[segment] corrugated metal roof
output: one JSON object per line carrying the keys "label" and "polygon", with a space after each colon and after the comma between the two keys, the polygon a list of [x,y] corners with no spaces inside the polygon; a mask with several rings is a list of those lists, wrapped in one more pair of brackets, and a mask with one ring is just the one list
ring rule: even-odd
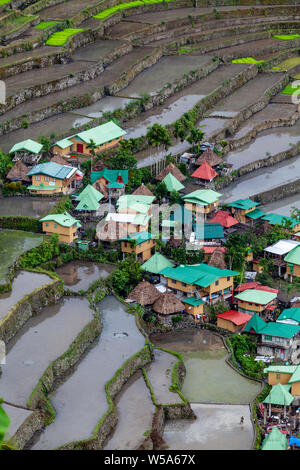
{"label": "corrugated metal roof", "polygon": [[24,150],[28,151],[32,153],[38,154],[41,150],[43,147],[43,145],[37,142],[30,139],[27,139],[27,140],[17,143],[10,149],[9,153],[13,153],[17,151]]}
{"label": "corrugated metal roof", "polygon": [[197,190],[185,196],[183,196],[183,200],[188,202],[192,202],[197,204],[206,205],[213,203],[217,201],[221,195],[221,194],[215,191],[208,189],[204,189],[202,190]]}
{"label": "corrugated metal roof", "polygon": [[265,248],[264,251],[275,254],[280,255],[285,255],[291,251],[296,246],[300,245],[300,242],[299,242],[292,240],[279,240],[279,241]]}
{"label": "corrugated metal roof", "polygon": [[251,315],[245,314],[235,310],[231,310],[215,315],[219,318],[224,319],[230,321],[236,325],[241,325],[246,323],[251,319]]}
{"label": "corrugated metal roof", "polygon": [[174,264],[165,257],[158,252],[156,252],[151,258],[144,263],[141,267],[144,270],[150,272],[154,274],[159,274],[162,270],[166,268],[170,268],[174,267]]}
{"label": "corrugated metal roof", "polygon": [[299,245],[294,248],[286,255],[284,259],[286,262],[298,265],[300,265],[300,245]]}
{"label": "corrugated metal roof", "polygon": [[165,182],[168,192],[177,191],[184,189],[184,185],[176,179],[177,178],[170,173],[168,173],[164,179],[162,181],[164,184]]}
{"label": "corrugated metal roof", "polygon": [[34,166],[27,174],[27,176],[37,175],[38,174],[43,174],[47,176],[50,176],[54,178],[61,179],[70,178],[77,170],[77,168],[68,166],[61,165],[54,162],[48,162],[40,164]]}
{"label": "corrugated metal roof", "polygon": [[75,223],[80,226],[81,226],[80,222],[73,217],[67,212],[65,212],[61,214],[52,214],[48,215],[43,218],[40,219],[40,222],[53,221],[62,226],[69,227],[73,226]]}
{"label": "corrugated metal roof", "polygon": [[224,238],[224,231],[222,225],[218,223],[196,223],[195,231],[195,235],[196,239],[208,240],[211,239],[220,239]]}
{"label": "corrugated metal roof", "polygon": [[281,383],[277,383],[279,384],[273,386],[269,394],[263,401],[263,403],[270,404],[280,405],[284,405],[288,406],[293,402],[295,398],[289,391],[291,387],[290,385],[282,385]]}
{"label": "corrugated metal roof", "polygon": [[233,207],[238,209],[247,210],[252,208],[253,207],[260,205],[260,203],[255,202],[250,199],[240,199],[228,204],[229,207]]}
{"label": "corrugated metal roof", "polygon": [[248,289],[235,296],[238,300],[240,300],[261,305],[266,305],[277,297],[276,293],[269,292],[255,289]]}
{"label": "corrugated metal roof", "polygon": [[293,337],[299,330],[300,332],[300,326],[283,323],[275,322],[268,322],[263,329],[261,329],[259,333],[265,335],[278,337],[289,338]]}
{"label": "corrugated metal roof", "polygon": [[79,137],[83,141],[89,144],[92,139],[97,146],[116,139],[122,136],[126,135],[126,131],[124,130],[112,121],[106,123],[76,134],[71,137]]}

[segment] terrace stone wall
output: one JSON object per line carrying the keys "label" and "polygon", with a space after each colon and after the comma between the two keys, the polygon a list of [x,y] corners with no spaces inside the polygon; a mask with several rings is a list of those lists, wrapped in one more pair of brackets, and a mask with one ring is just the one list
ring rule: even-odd
{"label": "terrace stone wall", "polygon": [[13,337],[26,322],[31,317],[38,314],[41,310],[47,306],[57,302],[63,296],[63,281],[55,280],[50,283],[44,285],[36,289],[24,297],[12,307],[5,317],[0,322],[0,339],[6,343]]}
{"label": "terrace stone wall", "polygon": [[300,179],[299,179],[287,184],[279,186],[271,190],[259,193],[251,197],[251,199],[262,204],[266,204],[292,196],[300,192]]}

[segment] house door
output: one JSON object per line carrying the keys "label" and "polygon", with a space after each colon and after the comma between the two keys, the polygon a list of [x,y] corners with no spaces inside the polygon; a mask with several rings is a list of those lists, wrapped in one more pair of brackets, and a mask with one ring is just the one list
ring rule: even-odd
{"label": "house door", "polygon": [[83,153],[83,144],[77,144],[77,152],[79,153]]}

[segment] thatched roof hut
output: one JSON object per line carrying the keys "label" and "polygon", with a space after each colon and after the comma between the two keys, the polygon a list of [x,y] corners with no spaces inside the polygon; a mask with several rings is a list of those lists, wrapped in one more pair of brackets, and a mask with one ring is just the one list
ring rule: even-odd
{"label": "thatched roof hut", "polygon": [[207,150],[205,150],[198,158],[195,163],[195,165],[199,166],[202,165],[205,161],[212,167],[213,167],[222,163],[223,161],[213,150],[209,149]]}
{"label": "thatched roof hut", "polygon": [[96,161],[92,167],[92,171],[100,171],[108,167],[103,163],[104,162],[100,159]]}
{"label": "thatched roof hut", "polygon": [[104,184],[98,180],[92,185],[92,186],[101,193],[102,193],[105,199],[109,198],[108,197],[108,192]]}
{"label": "thatched roof hut", "polygon": [[161,294],[159,298],[156,301],[153,306],[153,310],[158,313],[166,315],[173,314],[184,310],[185,308],[182,302],[177,298],[175,294],[166,291],[165,293]]}
{"label": "thatched roof hut", "polygon": [[182,246],[183,242],[183,240],[178,238],[175,239],[172,235],[167,242],[166,245],[171,247],[172,248],[178,248]]}
{"label": "thatched roof hut", "polygon": [[135,195],[150,196],[152,196],[153,198],[154,194],[143,184],[142,184],[131,194]]}
{"label": "thatched roof hut", "polygon": [[225,258],[223,250],[219,247],[217,247],[214,251],[212,255],[208,264],[211,266],[221,269],[227,269],[227,264],[226,266]]}
{"label": "thatched roof hut", "polygon": [[7,175],[7,179],[13,181],[17,181],[30,182],[30,178],[26,175],[29,171],[29,169],[20,161],[22,160],[18,160],[10,170]]}
{"label": "thatched roof hut", "polygon": [[144,280],[137,285],[130,294],[129,293],[128,299],[136,301],[138,304],[143,305],[152,305],[161,295],[161,294],[153,285],[148,282]]}
{"label": "thatched roof hut", "polygon": [[184,181],[186,178],[180,170],[172,163],[171,163],[157,175],[155,179],[159,181],[161,181],[170,173],[180,182]]}
{"label": "thatched roof hut", "polygon": [[58,164],[68,166],[72,166],[63,156],[56,154],[51,158],[51,160],[50,161]]}

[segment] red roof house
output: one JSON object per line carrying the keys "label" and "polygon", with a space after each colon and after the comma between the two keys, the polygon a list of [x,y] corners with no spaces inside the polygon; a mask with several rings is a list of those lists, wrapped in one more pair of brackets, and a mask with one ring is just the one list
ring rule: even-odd
{"label": "red roof house", "polygon": [[212,219],[207,222],[212,223],[220,223],[224,228],[228,228],[233,226],[239,223],[235,218],[231,216],[229,212],[218,210],[215,215]]}
{"label": "red roof house", "polygon": [[191,176],[195,178],[202,179],[208,181],[210,181],[214,179],[218,174],[205,160],[204,162]]}
{"label": "red roof house", "polygon": [[216,315],[217,319],[217,326],[224,329],[234,332],[236,332],[241,331],[251,318],[253,316],[234,310],[230,310]]}
{"label": "red roof house", "polygon": [[235,291],[240,293],[246,290],[253,289],[264,291],[271,292],[278,294],[278,289],[274,289],[267,286],[262,285],[258,282],[250,282],[248,283],[243,283],[236,287]]}

